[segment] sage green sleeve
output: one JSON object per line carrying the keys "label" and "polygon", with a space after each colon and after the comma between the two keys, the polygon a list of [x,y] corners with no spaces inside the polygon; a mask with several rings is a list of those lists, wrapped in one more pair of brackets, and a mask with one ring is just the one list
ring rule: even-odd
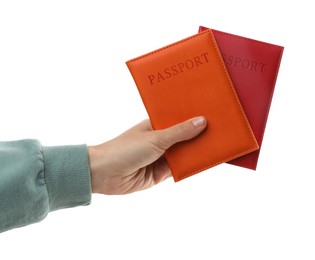
{"label": "sage green sleeve", "polygon": [[34,223],[43,220],[49,212],[64,208],[90,204],[91,200],[91,188],[88,157],[86,145],[60,146],[55,146],[47,147],[43,146],[36,140],[20,140],[18,141],[0,142],[0,232]]}

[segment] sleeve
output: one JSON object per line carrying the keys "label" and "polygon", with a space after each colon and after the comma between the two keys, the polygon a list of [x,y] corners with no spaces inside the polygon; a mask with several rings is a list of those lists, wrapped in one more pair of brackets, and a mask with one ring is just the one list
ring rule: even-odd
{"label": "sleeve", "polygon": [[55,210],[82,205],[88,205],[91,201],[91,186],[89,168],[89,163],[86,145],[60,146],[55,146],[47,147],[43,146],[36,140],[21,140],[17,141],[0,142],[0,232],[34,223],[40,221],[45,218],[48,213]]}

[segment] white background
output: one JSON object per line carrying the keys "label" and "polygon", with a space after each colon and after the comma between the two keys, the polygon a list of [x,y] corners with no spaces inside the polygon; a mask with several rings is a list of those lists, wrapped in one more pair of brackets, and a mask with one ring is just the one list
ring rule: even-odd
{"label": "white background", "polygon": [[171,179],[151,189],[126,196],[108,196],[94,195],[90,206],[73,208],[50,213],[46,219],[39,223],[0,234],[0,259],[229,259],[304,259],[315,259],[315,231],[314,102],[314,13],[309,1],[247,1],[243,0],[219,1],[172,1],[168,0],[152,1],[135,0],[131,1],[71,1],[67,0],[43,1],[0,1],[0,140],[13,140],[25,138],[38,138],[43,145],[96,144],[110,139],[147,117],[145,110],[126,65],[125,61],[196,33],[200,25],[284,46],[285,48],[258,166],[257,172],[225,164],[218,166],[177,183]]}

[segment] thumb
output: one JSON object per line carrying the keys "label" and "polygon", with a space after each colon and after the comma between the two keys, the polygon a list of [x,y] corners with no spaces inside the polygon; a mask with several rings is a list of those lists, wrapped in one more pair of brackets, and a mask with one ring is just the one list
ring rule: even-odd
{"label": "thumb", "polygon": [[158,135],[157,141],[158,143],[157,145],[165,150],[176,143],[179,142],[191,139],[197,136],[198,135],[206,128],[207,124],[206,118],[202,116],[192,118],[183,122],[162,130],[156,131]]}

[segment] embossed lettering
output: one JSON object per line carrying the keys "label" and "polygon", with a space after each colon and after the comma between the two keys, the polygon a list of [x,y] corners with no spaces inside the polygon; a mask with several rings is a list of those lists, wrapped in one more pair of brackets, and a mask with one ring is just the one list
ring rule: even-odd
{"label": "embossed lettering", "polygon": [[184,63],[180,63],[178,64],[177,64],[179,68],[181,73],[182,73],[185,66]]}
{"label": "embossed lettering", "polygon": [[222,56],[227,66],[231,66],[246,70],[248,70],[254,72],[262,73],[264,72],[267,65],[265,63],[252,60],[242,57],[232,55],[224,53],[222,53]]}
{"label": "embossed lettering", "polygon": [[190,60],[186,60],[185,64],[188,69],[192,69],[195,65],[195,64],[192,60],[188,59]]}
{"label": "embossed lettering", "polygon": [[194,59],[196,66],[197,66],[204,64],[200,61],[200,57],[198,56],[196,57],[194,57]]}
{"label": "embossed lettering", "polygon": [[184,61],[171,66],[164,69],[153,74],[151,74],[147,76],[150,83],[152,85],[168,79],[184,72],[195,68],[209,62],[209,55],[207,52],[194,57],[187,59]]}
{"label": "embossed lettering", "polygon": [[176,67],[176,65],[175,65],[171,67],[172,73],[173,71],[172,75],[174,76],[178,74],[179,73]]}
{"label": "embossed lettering", "polygon": [[149,80],[151,84],[153,84],[154,76],[155,75],[150,74],[152,75],[148,75]]}

